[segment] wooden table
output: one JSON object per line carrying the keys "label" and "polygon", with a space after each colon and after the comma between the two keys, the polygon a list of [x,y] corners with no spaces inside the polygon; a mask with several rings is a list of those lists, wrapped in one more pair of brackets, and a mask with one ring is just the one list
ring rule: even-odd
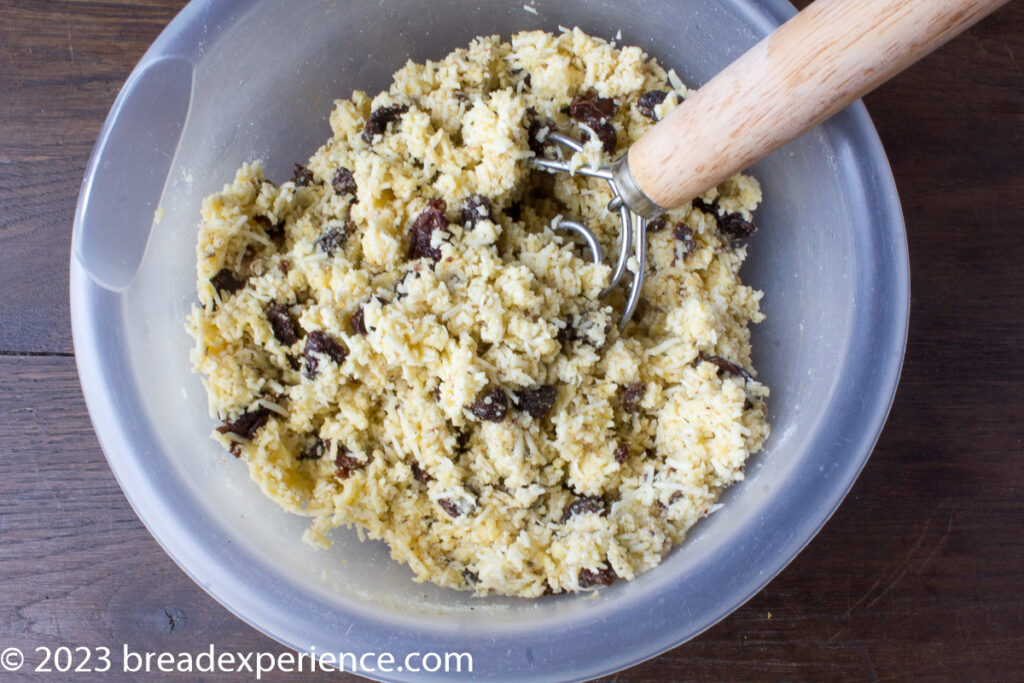
{"label": "wooden table", "polygon": [[[906,215],[913,275],[910,335],[902,381],[884,434],[858,483],[832,520],[795,561],[759,595],[699,638],[617,676],[618,680],[675,679],[1019,679],[1024,665],[1024,264],[1024,6],[1018,1],[866,99],[890,157]],[[211,643],[237,650],[279,652],[284,648],[234,617],[190,581],[149,536],[124,499],[97,444],[79,389],[70,334],[67,291],[70,237],[76,199],[91,147],[122,82],[144,50],[185,2],[178,0],[105,1],[0,0],[0,648],[19,646],[33,659],[35,646],[130,644],[134,650],[201,651]]]}

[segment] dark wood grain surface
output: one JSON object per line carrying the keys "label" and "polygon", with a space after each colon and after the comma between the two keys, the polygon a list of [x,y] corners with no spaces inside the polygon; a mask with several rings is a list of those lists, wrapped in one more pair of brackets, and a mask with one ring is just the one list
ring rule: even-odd
{"label": "dark wood grain surface", "polygon": [[[905,368],[890,420],[870,461],[846,502],[802,554],[761,593],[714,628],[689,643],[614,677],[618,680],[683,679],[856,679],[1019,680],[1024,669],[1024,276],[1024,6],[1018,1],[866,99],[890,157],[905,212],[911,252],[913,304]],[[236,650],[279,652],[284,648],[234,617],[189,580],[149,536],[125,501],[100,451],[82,400],[72,354],[67,297],[70,236],[76,198],[91,147],[119,87],[145,49],[184,3],[180,0],[88,1],[0,0],[0,648],[128,643],[137,650],[198,651],[213,643]]]}

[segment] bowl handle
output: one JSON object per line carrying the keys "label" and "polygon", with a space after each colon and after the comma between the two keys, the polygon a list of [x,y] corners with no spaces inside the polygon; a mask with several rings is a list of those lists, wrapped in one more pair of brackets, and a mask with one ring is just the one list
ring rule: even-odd
{"label": "bowl handle", "polygon": [[158,219],[155,215],[190,107],[194,66],[188,59],[173,56],[142,60],[121,90],[99,136],[88,165],[78,202],[72,240],[72,253],[93,281],[110,290],[121,291],[131,283],[141,262],[151,232]]}

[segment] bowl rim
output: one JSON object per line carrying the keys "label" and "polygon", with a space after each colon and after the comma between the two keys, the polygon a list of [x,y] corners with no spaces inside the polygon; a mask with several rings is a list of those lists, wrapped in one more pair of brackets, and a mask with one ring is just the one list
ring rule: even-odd
{"label": "bowl rim", "polygon": [[[563,661],[548,670],[556,662],[530,659],[529,672],[533,677],[583,680],[621,670],[656,656],[704,632],[744,604],[781,572],[818,533],[847,495],[876,445],[894,400],[905,352],[909,325],[910,299],[909,258],[905,227],[893,176],[880,140],[863,103],[858,101],[825,124],[831,136],[844,138],[861,151],[859,168],[873,189],[874,217],[894,250],[891,303],[894,307],[889,337],[874,342],[880,346],[870,405],[859,417],[858,425],[871,427],[847,436],[854,445],[843,449],[851,454],[831,476],[830,488],[791,502],[786,508],[813,503],[816,514],[805,517],[785,545],[776,548],[764,570],[745,578],[738,591],[688,626],[647,638],[639,648],[586,661],[571,646],[558,651]],[[94,282],[76,256],[75,245],[81,241],[81,220],[88,199],[85,190],[98,172],[98,141],[87,168],[75,218],[70,269],[70,298],[73,339],[80,382],[96,435],[113,473],[135,513],[172,560],[209,595],[247,624],[289,647],[308,654],[314,644],[277,611],[273,594],[248,593],[244,608],[237,597],[246,592],[229,586],[208,554],[209,547],[184,541],[195,530],[169,514],[174,504],[149,481],[139,460],[139,435],[130,433],[117,419],[126,399],[124,381],[131,375],[117,365],[116,352],[102,350],[93,340],[111,334],[105,325],[118,311],[118,296]],[[166,55],[191,54],[199,48],[193,40],[210,26],[226,27],[242,14],[233,0],[193,0],[171,21],[139,62],[132,76],[149,63]],[[380,651],[382,642],[408,643],[408,635],[424,640],[412,627],[396,633],[395,623],[385,620],[372,622],[360,641]],[[769,23],[779,25],[797,11],[785,0],[761,0],[757,10]],[[102,141],[113,126],[123,103],[124,89],[113,106],[98,139]],[[364,626],[371,617],[365,614],[349,614],[350,623]],[[522,664],[502,672],[521,678],[527,676]],[[528,650],[527,639],[516,633],[516,646]],[[393,675],[388,680],[412,680],[409,676]],[[550,640],[551,632],[533,636]],[[735,0],[746,6],[753,0]],[[773,516],[786,516],[783,509]]]}

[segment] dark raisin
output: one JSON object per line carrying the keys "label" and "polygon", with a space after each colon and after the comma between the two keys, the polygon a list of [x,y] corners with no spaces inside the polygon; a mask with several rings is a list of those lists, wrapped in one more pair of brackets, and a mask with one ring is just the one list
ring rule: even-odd
{"label": "dark raisin", "polygon": [[334,252],[343,246],[347,240],[348,236],[348,229],[331,228],[314,241],[314,245],[321,251],[325,253],[329,256],[333,256]]}
{"label": "dark raisin", "polygon": [[691,228],[682,222],[678,222],[675,226],[673,233],[676,240],[682,243],[681,254],[679,249],[676,250],[676,254],[673,258],[673,264],[675,264],[677,256],[681,256],[684,261],[696,250],[696,243],[694,239],[694,234]]}
{"label": "dark raisin", "polygon": [[296,458],[299,460],[316,460],[321,458],[330,451],[331,441],[322,439],[317,435]]}
{"label": "dark raisin", "polygon": [[300,164],[294,164],[295,168],[293,174],[293,181],[296,187],[305,187],[314,184],[315,180],[314,176],[311,170]]}
{"label": "dark raisin", "polygon": [[354,198],[357,193],[357,185],[352,171],[344,167],[339,167],[336,171],[332,179],[332,187],[337,195],[351,194]]}
{"label": "dark raisin", "polygon": [[647,222],[646,227],[646,231],[649,233],[656,233],[662,231],[667,225],[665,216],[659,216],[659,217]]}
{"label": "dark raisin", "polygon": [[263,406],[245,412],[233,421],[225,421],[221,426],[217,427],[217,431],[223,434],[231,433],[246,439],[251,439],[257,430],[261,428],[269,419],[271,411]]}
{"label": "dark raisin", "polygon": [[[416,279],[420,277],[419,273],[415,271],[406,271],[396,282],[394,286],[395,297],[398,301],[408,295],[408,286],[405,282],[409,279]],[[404,286],[404,292],[403,289],[403,284]]]}
{"label": "dark raisin", "polygon": [[624,463],[628,458],[631,452],[629,444],[625,442],[620,441],[617,446],[614,452],[614,458],[618,464]]}
{"label": "dark raisin", "polygon": [[[519,79],[525,86],[527,88],[532,87],[532,83],[531,74],[527,71],[524,76]],[[511,75],[517,78],[525,71],[519,68],[509,70]]]}
{"label": "dark raisin", "polygon": [[440,385],[435,386],[432,392],[435,402],[440,402],[441,398],[441,394]]}
{"label": "dark raisin", "polygon": [[757,228],[750,222],[746,220],[738,213],[731,213],[718,217],[718,228],[720,233],[731,241],[738,241],[746,239],[753,235]]}
{"label": "dark raisin", "polygon": [[462,573],[463,577],[467,584],[471,585],[475,585],[479,580],[478,574],[466,568]]}
{"label": "dark raisin", "polygon": [[482,396],[469,407],[470,412],[479,419],[495,422],[503,421],[506,416],[508,408],[508,399],[505,391],[500,388],[495,388]]}
{"label": "dark raisin", "polygon": [[704,200],[700,197],[696,197],[691,202],[693,207],[705,213],[709,213],[714,214],[717,218],[718,206],[717,200],[709,203]]}
{"label": "dark raisin", "polygon": [[283,275],[287,275],[290,271],[291,263],[288,259],[282,259],[278,264],[278,269]]}
{"label": "dark raisin", "polygon": [[549,384],[531,389],[514,393],[513,398],[518,408],[526,412],[535,419],[541,419],[548,413],[558,396],[557,389]]}
{"label": "dark raisin", "polygon": [[210,278],[210,282],[218,292],[234,293],[244,287],[246,281],[238,279],[232,271],[226,268],[222,268],[217,274]]}
{"label": "dark raisin", "polygon": [[673,233],[676,240],[687,242],[692,242],[693,238],[693,232],[691,228],[684,223],[679,222],[675,225]]}
{"label": "dark raisin", "polygon": [[[596,97],[592,98],[588,97],[576,96],[569,107],[569,114],[573,119],[582,123],[592,130],[602,143],[604,151],[609,154],[614,153],[617,145],[617,131],[609,119],[617,112],[617,106],[612,99]],[[589,136],[583,134],[582,138],[585,142]]]}
{"label": "dark raisin", "polygon": [[629,385],[626,389],[622,402],[623,410],[628,413],[634,413],[639,411],[641,402],[646,392],[647,386],[644,382],[638,382]]}
{"label": "dark raisin", "polygon": [[409,247],[408,256],[409,260],[428,257],[435,261],[439,260],[441,256],[440,248],[431,247],[431,237],[436,230],[446,230],[448,226],[448,221],[445,214],[447,207],[446,202],[440,198],[430,201],[427,207],[415,220],[409,231]]}
{"label": "dark raisin", "polygon": [[452,517],[455,518],[459,517],[462,513],[459,507],[452,501],[446,498],[442,498],[438,500],[438,505],[447,513]]}
{"label": "dark raisin", "polygon": [[353,471],[365,467],[365,463],[350,456],[347,448],[340,446],[335,460],[336,476],[341,479],[347,479]]}
{"label": "dark raisin", "polygon": [[587,569],[581,569],[579,573],[578,580],[580,588],[588,588],[594,585],[600,584],[606,587],[611,586],[617,576],[611,569],[605,569],[594,571]]}
{"label": "dark raisin", "polygon": [[305,373],[307,378],[313,379],[317,376],[319,360],[316,354],[325,355],[340,365],[345,359],[347,354],[344,348],[330,335],[322,331],[314,331],[307,336],[303,352],[306,362]]}
{"label": "dark raisin", "polygon": [[659,120],[654,109],[664,101],[668,93],[660,90],[651,90],[639,97],[637,101],[637,110],[644,116],[654,121]]}
{"label": "dark raisin", "polygon": [[229,446],[228,450],[230,454],[237,458],[241,458],[241,444],[238,442],[234,442]]}
{"label": "dark raisin", "polygon": [[287,346],[294,344],[298,339],[296,324],[289,311],[287,305],[275,303],[268,306],[265,313],[273,331],[275,338],[281,343]]}
{"label": "dark raisin", "polygon": [[363,306],[359,306],[355,312],[351,316],[350,322],[353,332],[362,336],[366,336],[368,333],[365,323],[365,315]]}
{"label": "dark raisin", "polygon": [[280,241],[284,236],[284,223],[283,221],[276,224],[272,223],[268,217],[260,215],[253,217],[254,222],[258,224],[271,239],[275,241]]}
{"label": "dark raisin", "polygon": [[753,377],[745,370],[740,366],[730,361],[718,356],[707,356],[701,355],[700,360],[712,363],[720,369],[725,371],[735,376],[740,377],[746,380],[752,381]]}
{"label": "dark raisin", "polygon": [[594,121],[613,116],[617,111],[617,106],[613,100],[609,98],[576,96],[569,106],[569,115],[576,120],[583,122]]}
{"label": "dark raisin", "polygon": [[571,316],[564,319],[563,318],[564,326],[559,327],[556,335],[556,339],[563,344],[570,343],[577,340],[578,336],[576,328],[574,327],[572,318]]}
{"label": "dark raisin", "polygon": [[396,120],[404,113],[408,111],[408,106],[404,105],[391,105],[373,110],[365,126],[362,136],[363,141],[367,143],[372,143],[374,136],[385,132],[389,123]]}
{"label": "dark raisin", "polygon": [[468,449],[471,437],[471,435],[469,431],[457,428],[456,431],[456,452],[460,454],[465,453]]}
{"label": "dark raisin", "polygon": [[546,120],[542,120],[534,107],[528,107],[526,110],[526,116],[528,127],[527,133],[528,137],[528,144],[531,151],[541,157],[544,153],[544,144],[536,138],[541,130],[545,128],[551,129],[551,123]]}
{"label": "dark raisin", "polygon": [[473,194],[468,197],[462,209],[461,216],[462,223],[474,228],[478,221],[484,219],[491,220],[493,207],[491,201],[487,197],[477,194]]}
{"label": "dark raisin", "polygon": [[683,493],[680,491],[676,491],[669,497],[668,501],[668,505],[671,505],[683,497]]}
{"label": "dark raisin", "polygon": [[421,483],[426,483],[431,478],[420,466],[417,462],[413,461],[410,466],[414,479]]}
{"label": "dark raisin", "polygon": [[605,503],[604,499],[598,496],[587,496],[578,498],[565,508],[561,517],[560,523],[564,523],[577,514],[590,513],[596,513],[600,516],[605,516]]}

